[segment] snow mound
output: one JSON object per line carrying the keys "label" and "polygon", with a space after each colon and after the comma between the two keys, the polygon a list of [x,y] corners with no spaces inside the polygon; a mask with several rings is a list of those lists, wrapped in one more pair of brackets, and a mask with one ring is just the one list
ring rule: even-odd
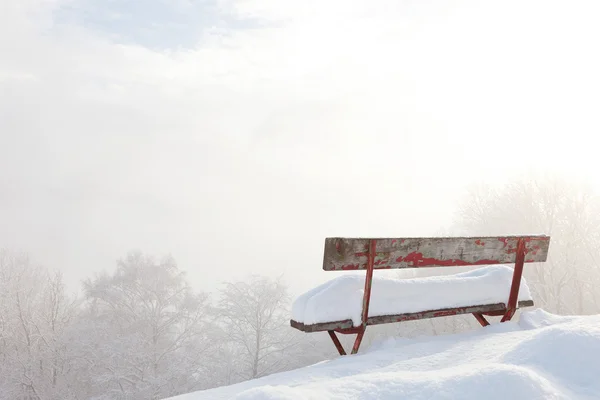
{"label": "snow mound", "polygon": [[380,399],[443,400],[456,399],[475,400],[560,399],[583,400],[600,398],[600,333],[600,316],[561,317],[538,310],[522,313],[522,321],[494,325],[466,333],[417,339],[390,339],[383,346],[364,354],[341,357],[311,366],[229,386],[176,397],[172,400],[211,400],[221,399],[254,400],[327,399]]}
{"label": "snow mound", "polygon": [[[421,278],[399,279],[379,277],[374,273],[369,310],[369,316],[391,315],[449,308],[499,303],[505,303],[508,299],[514,269],[507,266],[496,265],[448,276],[437,276]],[[299,296],[295,301],[292,308],[292,319],[305,324],[311,324],[351,319],[355,326],[360,326],[365,275],[344,275],[331,280]],[[531,300],[530,290],[522,278],[518,301]]]}
{"label": "snow mound", "polygon": [[[548,380],[527,369],[502,365],[493,365],[480,372],[475,369],[460,369],[451,371],[396,374],[392,372],[365,374],[358,380],[352,377],[340,379],[330,385],[327,390],[323,390],[322,384],[317,383],[304,386],[288,387],[283,385],[254,388],[236,395],[233,399],[244,400],[341,399],[355,398],[360,399],[462,399],[465,392],[475,392],[483,394],[481,398],[502,400],[515,398],[516,394],[528,399],[536,398],[545,399],[562,398],[554,396],[556,390]],[[507,387],[511,389],[499,391],[497,389]]]}
{"label": "snow mound", "polygon": [[[572,386],[584,388],[594,387],[597,383],[600,372],[600,324],[590,326],[580,320],[571,320],[570,322],[551,326],[541,330],[534,336],[522,341],[503,356],[503,361],[515,365],[533,368],[546,375],[560,378],[565,386]],[[600,392],[595,392],[598,398],[600,398]],[[600,388],[596,386],[596,391]]]}

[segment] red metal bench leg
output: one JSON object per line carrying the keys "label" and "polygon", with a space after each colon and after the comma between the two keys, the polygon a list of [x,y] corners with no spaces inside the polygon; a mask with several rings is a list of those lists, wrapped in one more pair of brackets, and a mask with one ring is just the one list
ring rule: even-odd
{"label": "red metal bench leg", "polygon": [[330,330],[329,329],[328,333],[337,349],[340,355],[346,355],[346,353],[342,345],[334,331]]}
{"label": "red metal bench leg", "polygon": [[372,284],[372,280],[374,267],[374,261],[376,254],[376,247],[377,241],[374,239],[370,239],[369,246],[367,268],[364,291],[362,313],[361,318],[362,324],[355,340],[351,354],[355,354],[357,353],[364,335],[367,326],[368,314]]}
{"label": "red metal bench leg", "polygon": [[482,313],[473,313],[473,315],[477,320],[483,327],[490,325],[486,318],[484,317]]}
{"label": "red metal bench leg", "polygon": [[517,249],[515,266],[513,276],[509,298],[506,311],[504,315],[500,321],[503,322],[510,321],[516,311],[517,305],[518,296],[525,258],[525,241],[521,237],[517,244]]}
{"label": "red metal bench leg", "polygon": [[366,329],[364,330],[362,330],[358,333],[353,346],[351,354],[356,354],[358,351]]}

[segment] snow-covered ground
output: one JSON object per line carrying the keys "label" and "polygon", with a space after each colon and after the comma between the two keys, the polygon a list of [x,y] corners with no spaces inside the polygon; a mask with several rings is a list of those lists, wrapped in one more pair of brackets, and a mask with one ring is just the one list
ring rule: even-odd
{"label": "snow-covered ground", "polygon": [[[477,305],[503,303],[507,301],[513,276],[513,269],[503,265],[493,265],[470,271],[447,276],[437,276],[408,279],[396,279],[377,276],[373,277],[369,316],[380,316]],[[297,298],[292,307],[292,320],[308,324],[352,319],[354,326],[360,325],[365,281],[365,274],[340,276],[311,289]],[[532,300],[530,291],[524,278],[520,285],[518,300]]]}
{"label": "snow-covered ground", "polygon": [[241,400],[350,399],[471,399],[475,400],[536,399],[600,399],[600,315],[570,317],[556,316],[539,309],[522,313],[519,322],[497,324],[465,333],[416,339],[395,338],[376,344],[362,354],[341,357],[311,366],[234,385],[171,398],[178,400],[234,399]]}

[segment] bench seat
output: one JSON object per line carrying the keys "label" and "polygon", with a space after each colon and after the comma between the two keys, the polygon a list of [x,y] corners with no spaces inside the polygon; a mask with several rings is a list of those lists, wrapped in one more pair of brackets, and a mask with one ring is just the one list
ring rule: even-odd
{"label": "bench seat", "polygon": [[[371,325],[470,313],[478,313],[490,315],[502,315],[506,310],[506,304],[513,276],[513,268],[503,265],[493,265],[453,275],[405,279],[397,279],[381,277],[373,277],[369,311],[366,325]],[[347,275],[333,279],[318,286],[299,296],[293,304],[291,325],[295,328],[307,332],[338,330],[346,330],[360,326],[364,291],[364,277],[359,275]],[[520,283],[517,307],[533,306],[531,293],[523,278]]]}
{"label": "bench seat", "polygon": [[[480,305],[474,306],[442,309],[411,313],[389,315],[372,317],[368,317],[366,326],[407,321],[465,314],[473,314],[480,313],[484,315],[501,316],[506,312],[506,303],[497,303],[495,304]],[[303,323],[291,320],[291,326],[306,333],[325,331],[343,331],[355,328],[351,319],[346,320],[311,324],[307,325]],[[533,300],[518,301],[518,308],[530,307],[534,305]]]}

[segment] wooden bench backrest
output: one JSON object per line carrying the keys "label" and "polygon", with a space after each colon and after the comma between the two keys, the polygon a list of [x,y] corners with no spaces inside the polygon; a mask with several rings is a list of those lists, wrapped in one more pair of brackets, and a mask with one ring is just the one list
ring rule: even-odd
{"label": "wooden bench backrest", "polygon": [[368,253],[371,240],[376,239],[376,253],[374,261],[374,269],[433,267],[447,267],[504,264],[515,263],[516,259],[518,241],[522,239],[525,243],[525,263],[546,262],[549,246],[550,236],[540,236],[467,237],[409,238],[326,238],[325,245],[323,269],[327,271],[358,270],[367,270]]}

